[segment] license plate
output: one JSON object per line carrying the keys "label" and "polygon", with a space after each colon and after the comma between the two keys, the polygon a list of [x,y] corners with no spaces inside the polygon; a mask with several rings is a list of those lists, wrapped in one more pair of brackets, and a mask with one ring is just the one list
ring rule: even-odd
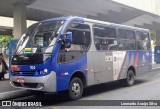
{"label": "license plate", "polygon": [[24,78],[17,78],[17,82],[20,83],[24,83]]}

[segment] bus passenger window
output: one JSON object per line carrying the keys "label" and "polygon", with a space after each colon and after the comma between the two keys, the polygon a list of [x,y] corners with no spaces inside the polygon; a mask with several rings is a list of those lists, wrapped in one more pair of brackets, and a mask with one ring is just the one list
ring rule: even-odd
{"label": "bus passenger window", "polygon": [[136,50],[136,47],[135,34],[133,30],[129,30],[124,28],[120,28],[120,26],[118,30],[119,44],[119,50]]}
{"label": "bus passenger window", "polygon": [[89,48],[90,42],[90,28],[89,26],[84,24],[74,23],[72,22],[68,28],[67,31],[72,32],[72,40],[71,47],[69,48],[64,48],[64,46],[62,43],[61,48],[59,55],[59,62],[67,62],[72,61],[79,58],[85,53],[86,53]]}
{"label": "bus passenger window", "polygon": [[108,50],[117,50],[117,48],[118,44],[116,39],[108,39],[108,47],[109,45]]}
{"label": "bus passenger window", "polygon": [[104,26],[94,25],[93,29],[94,31],[94,40],[95,46],[97,50],[116,50],[117,48],[117,44],[116,33],[115,28],[111,27]]}
{"label": "bus passenger window", "polygon": [[143,32],[137,31],[136,33],[137,45],[137,49],[140,50],[149,50],[151,48],[149,38],[149,33],[145,32]]}
{"label": "bus passenger window", "polygon": [[124,50],[124,47],[123,43],[119,43],[119,50]]}
{"label": "bus passenger window", "polygon": [[135,47],[135,41],[131,40],[119,40],[119,50],[135,50],[136,45]]}

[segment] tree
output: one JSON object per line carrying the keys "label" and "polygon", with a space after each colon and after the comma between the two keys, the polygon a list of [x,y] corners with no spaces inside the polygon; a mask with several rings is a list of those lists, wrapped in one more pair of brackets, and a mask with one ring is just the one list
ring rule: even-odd
{"label": "tree", "polygon": [[4,48],[2,47],[8,48],[9,46],[9,42],[12,38],[13,40],[13,36],[5,35],[1,35],[0,38],[0,48]]}

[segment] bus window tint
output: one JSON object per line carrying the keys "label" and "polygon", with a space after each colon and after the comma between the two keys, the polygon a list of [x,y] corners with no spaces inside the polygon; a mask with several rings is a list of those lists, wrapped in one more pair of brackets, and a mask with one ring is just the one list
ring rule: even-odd
{"label": "bus window tint", "polygon": [[119,43],[118,44],[119,50],[135,50],[136,48],[135,40],[135,36],[134,31],[130,30],[120,29],[118,31]]}
{"label": "bus window tint", "polygon": [[118,32],[118,37],[121,39],[127,39],[127,31],[123,29],[119,29]]}
{"label": "bus window tint", "polygon": [[130,40],[128,39],[135,40],[135,38],[134,31],[130,30],[120,29],[118,31],[118,35],[120,39],[127,39]]}
{"label": "bus window tint", "polygon": [[119,50],[135,50],[135,41],[131,40],[119,40],[119,45],[118,43],[119,47]]}
{"label": "bus window tint", "polygon": [[83,51],[87,51],[88,48],[90,43],[90,30],[88,25],[81,24],[75,23],[71,23],[71,25],[68,29],[67,31],[73,32],[72,33],[73,37],[72,38],[72,43],[70,48],[66,50],[71,51],[80,51],[78,50]]}
{"label": "bus window tint", "polygon": [[116,38],[116,32],[115,28],[107,27],[105,28],[106,36],[106,37],[111,38]]}
{"label": "bus window tint", "polygon": [[97,50],[115,50],[117,49],[117,45],[116,34],[115,28],[111,27],[96,26],[96,24],[93,28],[94,32],[94,40],[95,46]]}
{"label": "bus window tint", "polygon": [[141,32],[137,31],[136,33],[137,45],[137,49],[140,50],[149,50],[150,48],[149,35],[149,33],[145,32]]}
{"label": "bus window tint", "polygon": [[62,44],[59,56],[59,61],[62,62],[68,62],[79,58],[85,53],[86,53],[89,48],[90,42],[90,29],[89,25],[75,23],[71,23],[67,30],[67,32],[72,32],[72,40],[71,47],[69,48],[64,48],[64,47]]}

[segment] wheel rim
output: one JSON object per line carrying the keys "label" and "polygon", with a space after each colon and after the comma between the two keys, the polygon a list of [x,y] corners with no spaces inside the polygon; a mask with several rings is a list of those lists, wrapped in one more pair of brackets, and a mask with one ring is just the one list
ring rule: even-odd
{"label": "wheel rim", "polygon": [[134,80],[134,76],[131,74],[129,74],[128,77],[128,82],[131,84],[133,84]]}
{"label": "wheel rim", "polygon": [[73,95],[77,96],[78,94],[79,96],[81,88],[79,83],[75,82],[76,83],[73,83],[72,87],[72,91]]}

